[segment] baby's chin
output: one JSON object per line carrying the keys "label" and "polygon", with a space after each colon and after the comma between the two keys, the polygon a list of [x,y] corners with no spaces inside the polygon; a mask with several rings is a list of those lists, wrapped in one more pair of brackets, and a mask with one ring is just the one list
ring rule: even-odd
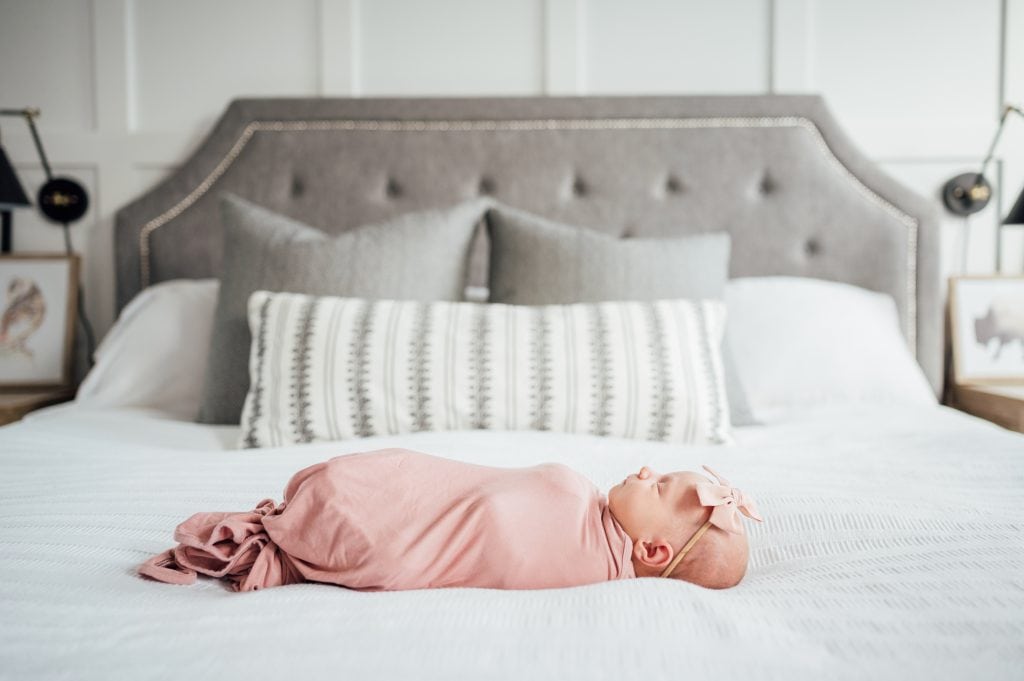
{"label": "baby's chin", "polygon": [[607,505],[611,514],[617,521],[621,523],[618,516],[617,511],[619,507],[619,500],[620,502],[619,494],[624,483],[621,483],[610,488],[607,493]]}
{"label": "baby's chin", "polygon": [[623,482],[613,486],[607,491],[606,495],[609,505],[612,505],[613,499],[617,499],[620,490],[624,487],[625,483]]}

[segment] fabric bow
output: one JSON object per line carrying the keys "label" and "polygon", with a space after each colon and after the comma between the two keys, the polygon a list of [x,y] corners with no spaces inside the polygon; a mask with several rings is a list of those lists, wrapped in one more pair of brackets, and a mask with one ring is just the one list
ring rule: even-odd
{"label": "fabric bow", "polygon": [[272,586],[291,584],[304,581],[292,558],[278,547],[268,534],[263,524],[266,518],[279,515],[286,507],[286,503],[277,505],[270,499],[264,499],[250,512],[215,512],[195,514],[176,527],[174,537],[179,545],[149,559],[138,568],[139,574],[166,583],[186,585],[195,583],[198,572],[209,576],[229,579],[236,591],[249,591]]}
{"label": "fabric bow", "polygon": [[756,509],[754,502],[739,489],[731,486],[729,482],[705,464],[703,468],[717,480],[719,484],[705,483],[697,483],[696,488],[700,502],[703,506],[714,507],[708,522],[728,532],[735,533],[742,533],[741,514],[758,521],[763,521]]}

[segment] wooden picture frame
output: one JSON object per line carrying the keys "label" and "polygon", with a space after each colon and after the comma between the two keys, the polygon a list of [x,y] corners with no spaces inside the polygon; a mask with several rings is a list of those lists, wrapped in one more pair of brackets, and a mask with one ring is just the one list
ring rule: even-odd
{"label": "wooden picture frame", "polygon": [[71,385],[72,353],[75,334],[80,262],[79,256],[43,253],[0,254],[0,390],[67,387]]}
{"label": "wooden picture frame", "polygon": [[1015,384],[1024,383],[1024,276],[994,276],[958,276],[949,279],[949,315],[953,362],[953,380],[955,385]]}

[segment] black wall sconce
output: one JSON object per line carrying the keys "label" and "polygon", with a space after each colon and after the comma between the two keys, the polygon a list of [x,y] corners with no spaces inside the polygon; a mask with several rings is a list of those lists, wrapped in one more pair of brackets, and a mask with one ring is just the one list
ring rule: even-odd
{"label": "black wall sconce", "polygon": [[[984,174],[993,157],[1002,132],[1011,113],[1024,117],[1024,110],[1017,106],[1005,104],[996,132],[980,170],[976,173],[965,173],[949,179],[943,187],[943,201],[947,209],[954,214],[966,217],[983,210],[990,202],[992,195],[992,186]],[[1003,226],[1024,224],[1024,188],[1007,216],[1001,221],[997,235],[996,270],[1000,267],[1000,248]]]}
{"label": "black wall sconce", "polygon": [[[88,209],[89,199],[85,188],[75,180],[67,177],[54,177],[34,121],[41,113],[38,108],[0,109],[0,116],[22,116],[28,124],[38,154],[46,176],[46,181],[37,193],[37,205],[45,217],[51,221],[62,225],[66,254],[72,255],[69,227],[71,223],[80,219]],[[10,252],[12,239],[12,209],[32,206],[4,150],[0,139],[0,213],[2,217],[2,231],[0,235],[0,254]],[[86,335],[88,355],[87,361],[91,367],[95,343],[93,332],[84,308],[84,291],[80,285],[78,300],[78,315]]]}

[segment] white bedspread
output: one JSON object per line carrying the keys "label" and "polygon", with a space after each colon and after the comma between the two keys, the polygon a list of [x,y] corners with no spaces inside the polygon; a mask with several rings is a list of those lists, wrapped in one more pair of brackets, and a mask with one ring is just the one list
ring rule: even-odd
{"label": "white bedspread", "polygon": [[[1024,438],[944,408],[820,411],[785,423],[739,430],[736,446],[691,448],[562,434],[473,432],[428,434],[245,452],[222,450],[233,444],[237,430],[177,422],[145,412],[67,408],[40,411],[28,420],[0,430],[0,678],[135,679],[161,678],[518,679],[748,679],[779,678],[909,679],[1024,678]],[[527,465],[552,459],[578,468],[604,487],[646,463],[665,471],[710,464],[754,496],[767,522],[752,528],[752,559],[747,579],[736,589],[716,593],[674,581],[650,579],[538,592],[455,590],[367,594],[308,584],[237,595],[208,579],[193,587],[171,587],[135,577],[136,564],[171,544],[175,524],[198,510],[246,510],[263,497],[279,499],[288,476],[303,466],[342,453],[395,445],[491,465]]]}

